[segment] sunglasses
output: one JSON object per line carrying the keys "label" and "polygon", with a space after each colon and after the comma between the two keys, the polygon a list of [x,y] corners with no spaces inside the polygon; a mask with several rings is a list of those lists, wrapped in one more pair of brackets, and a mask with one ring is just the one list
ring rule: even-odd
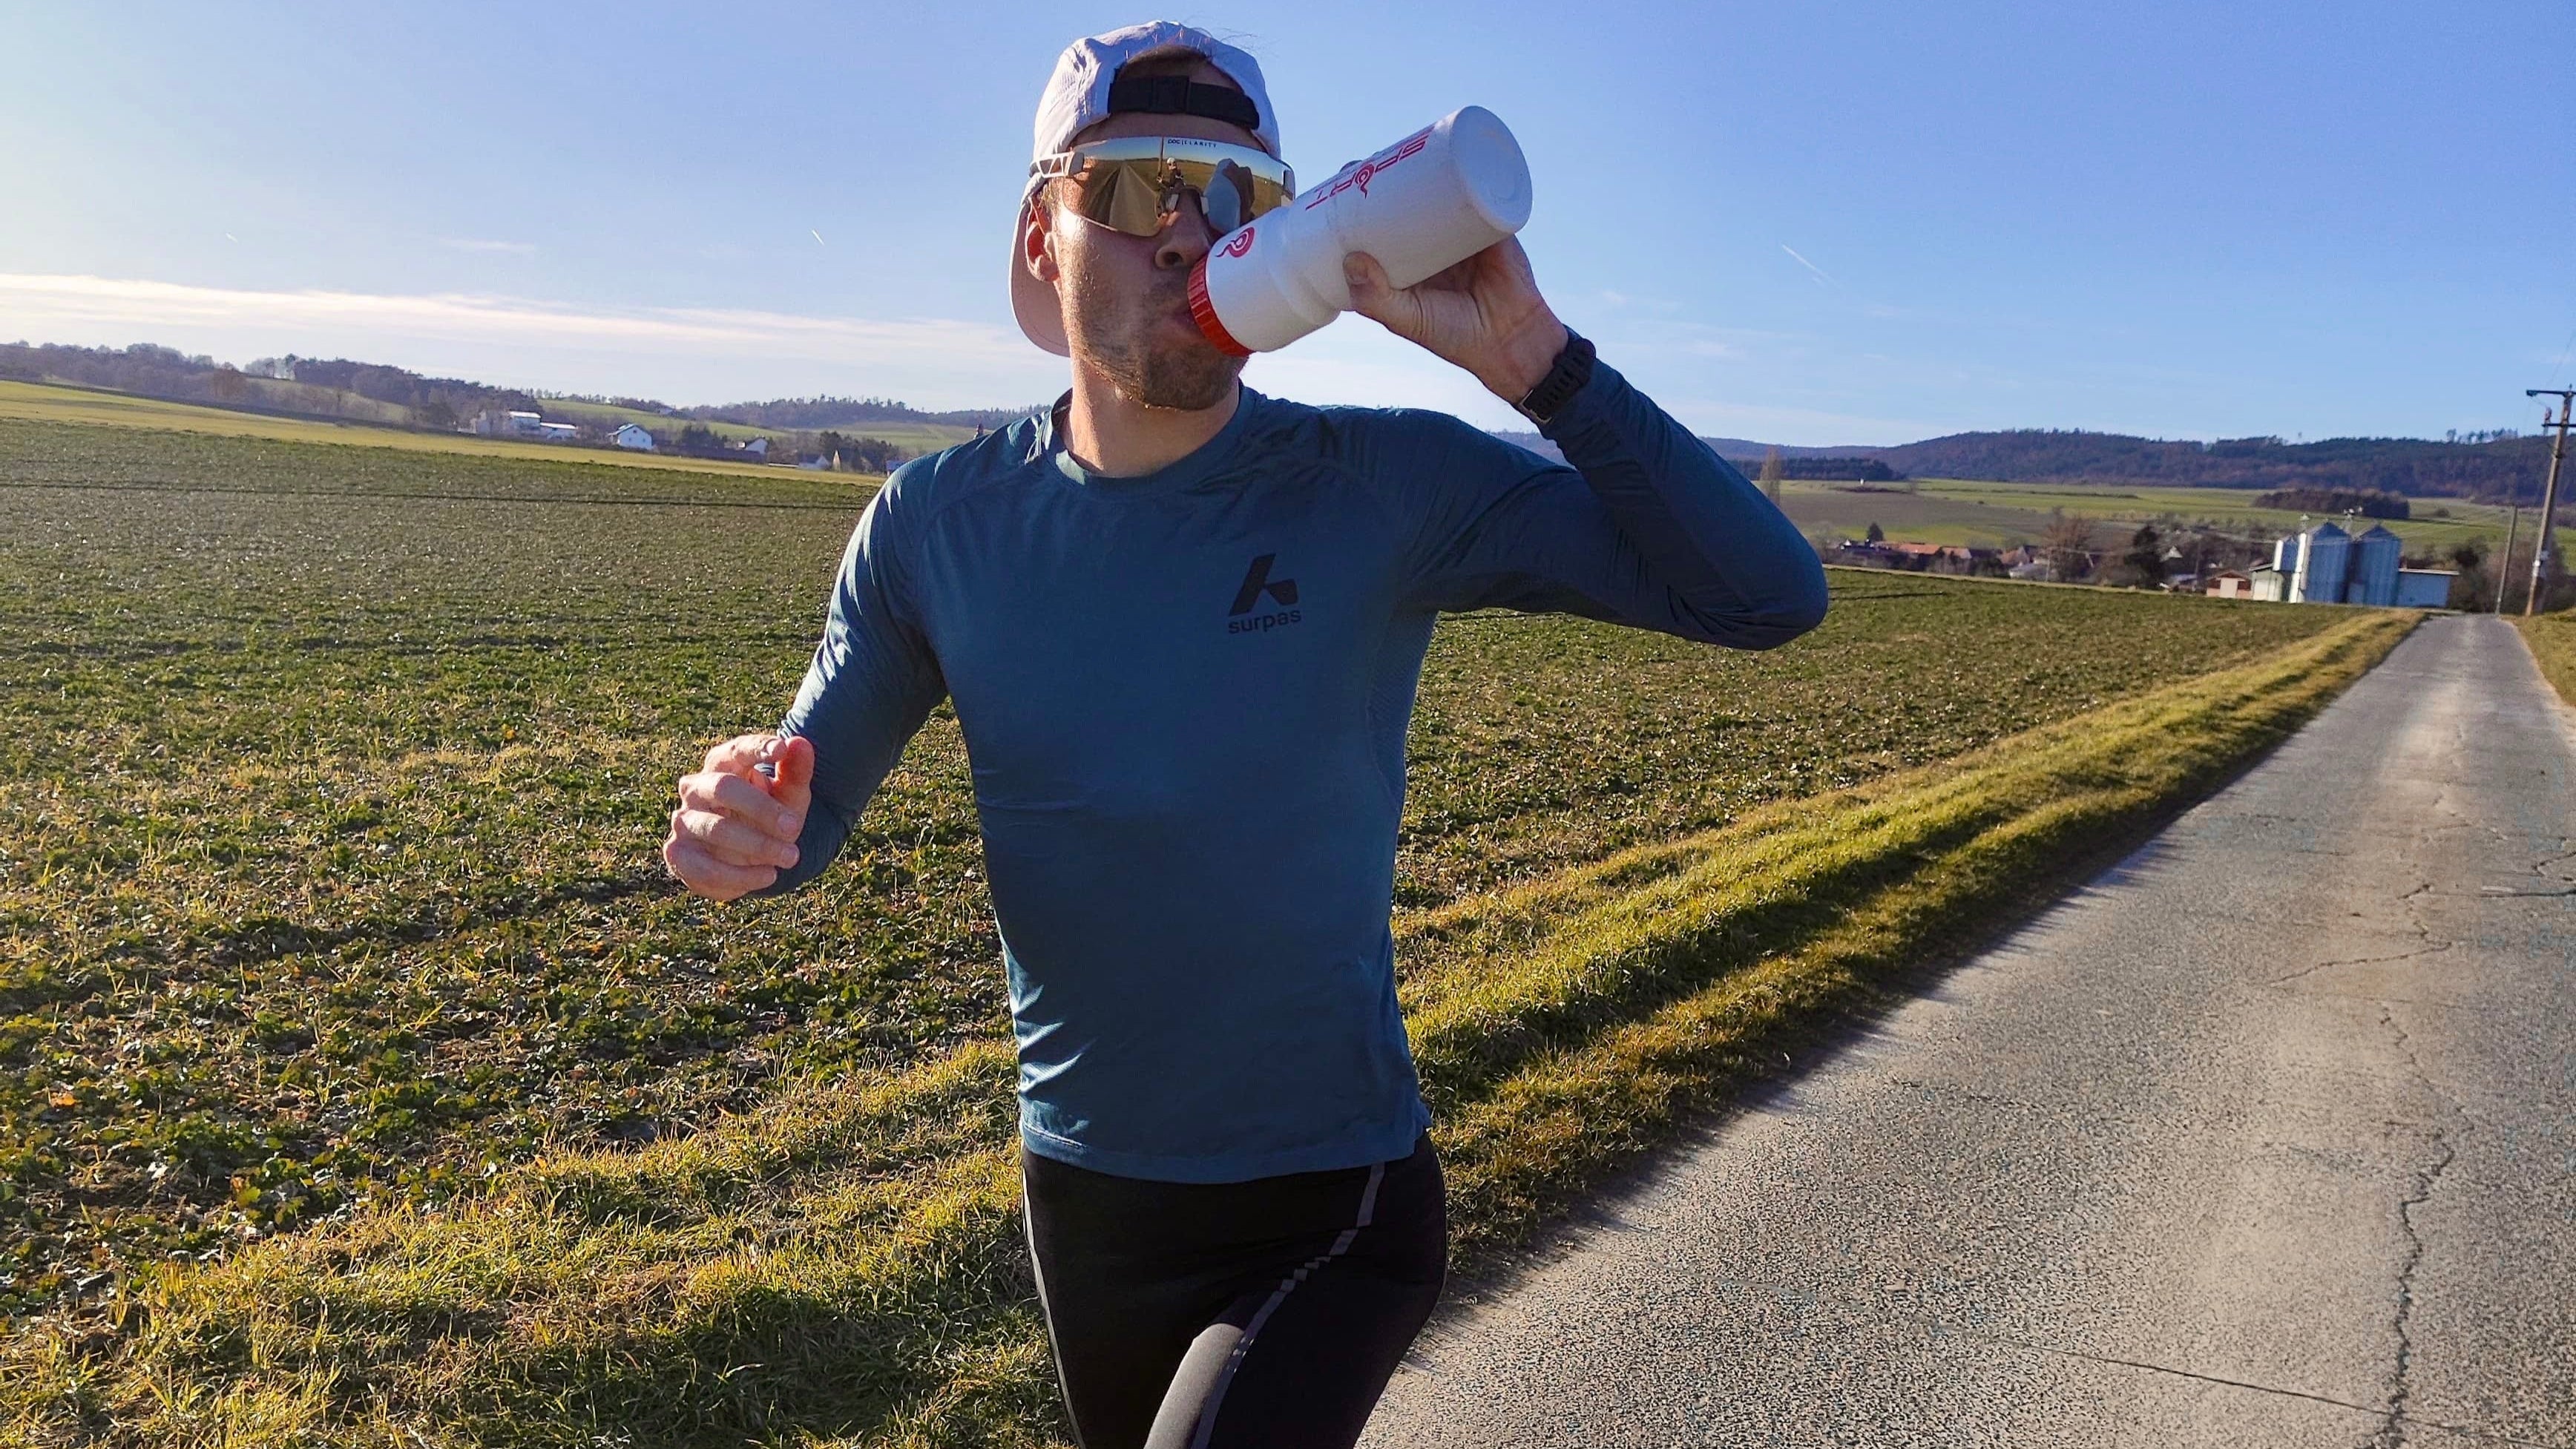
{"label": "sunglasses", "polygon": [[1122,137],[1086,144],[1041,159],[1031,166],[1033,185],[1061,177],[1074,183],[1074,209],[1089,220],[1133,237],[1152,238],[1176,214],[1184,195],[1195,196],[1214,234],[1221,236],[1285,202],[1295,193],[1293,170],[1262,150],[1220,142],[1180,137]]}

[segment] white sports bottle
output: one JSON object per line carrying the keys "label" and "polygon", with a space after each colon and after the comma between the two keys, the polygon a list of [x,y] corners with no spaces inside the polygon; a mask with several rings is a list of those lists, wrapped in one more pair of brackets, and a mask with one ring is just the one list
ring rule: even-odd
{"label": "white sports bottle", "polygon": [[1467,106],[1322,182],[1220,239],[1192,271],[1189,298],[1194,318],[1213,345],[1237,355],[1278,349],[1323,326],[1352,305],[1342,266],[1345,252],[1368,252],[1380,262],[1395,288],[1411,286],[1516,233],[1529,219],[1532,192],[1527,164],[1517,142],[1499,118],[1479,106]]}

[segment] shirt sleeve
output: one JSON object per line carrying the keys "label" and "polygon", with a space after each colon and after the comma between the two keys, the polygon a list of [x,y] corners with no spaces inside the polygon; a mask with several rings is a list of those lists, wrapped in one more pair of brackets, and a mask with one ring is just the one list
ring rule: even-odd
{"label": "shirt sleeve", "polygon": [[1821,562],[1792,523],[1750,481],[1604,363],[1542,431],[1560,447],[1568,463],[1550,463],[1460,421],[1433,414],[1399,414],[1413,426],[1379,460],[1381,473],[1412,498],[1411,575],[1415,602],[1441,611],[1491,607],[1576,614],[1735,648],[1771,648],[1816,627],[1828,601]]}
{"label": "shirt sleeve", "polygon": [[820,874],[838,854],[864,807],[911,738],[948,691],[936,660],[908,605],[898,548],[901,469],[871,502],[848,543],[831,597],[825,631],[778,733],[809,738],[816,748],[811,807],[799,836],[799,862],[757,895],[791,892]]}

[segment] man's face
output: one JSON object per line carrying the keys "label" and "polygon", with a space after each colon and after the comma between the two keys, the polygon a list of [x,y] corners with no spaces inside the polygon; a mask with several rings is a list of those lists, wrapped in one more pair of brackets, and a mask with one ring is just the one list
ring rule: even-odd
{"label": "man's face", "polygon": [[[1190,314],[1187,292],[1190,272],[1215,239],[1194,197],[1186,199],[1155,238],[1139,238],[1102,226],[1052,203],[1035,207],[1023,233],[1023,261],[1046,279],[1050,263],[1073,359],[1105,376],[1122,398],[1145,406],[1194,410],[1215,406],[1228,396],[1246,359],[1224,353],[1207,341]],[[1251,133],[1225,122],[1189,115],[1120,114],[1086,129],[1076,142],[1132,136],[1179,136],[1217,140],[1259,149]],[[1190,77],[1198,83],[1232,85],[1221,72],[1204,64]]]}

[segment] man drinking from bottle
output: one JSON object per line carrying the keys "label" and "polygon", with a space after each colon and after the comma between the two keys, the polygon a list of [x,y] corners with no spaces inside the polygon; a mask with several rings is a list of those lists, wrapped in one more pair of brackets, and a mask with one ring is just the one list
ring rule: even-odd
{"label": "man drinking from bottle", "polygon": [[1484,608],[1569,613],[1734,648],[1771,648],[1816,625],[1826,608],[1822,570],[1795,528],[1742,477],[1627,382],[1553,315],[1516,240],[1400,291],[1365,254],[1344,262],[1356,310],[1472,375],[1535,422],[1568,460],[1554,465],[1441,413],[1294,404],[1241,386],[1242,358],[1212,345],[1192,319],[1187,278],[1216,237],[1287,199],[1278,122],[1253,58],[1201,31],[1156,22],[1074,42],[1046,87],[1009,256],[1014,310],[1032,341],[1071,360],[1071,388],[1046,414],[899,468],[869,505],[845,552],[819,647],[780,728],[722,742],[681,785],[663,857],[689,889],[718,901],[795,890],[821,874],[913,733],[942,698],[953,701],[969,752],[1017,1039],[1027,1232],[1071,1422],[1084,1446],[1350,1445],[1437,1296],[1445,1265],[1443,1187],[1395,995],[1390,917],[1407,722],[1423,657],[1440,612]]}

